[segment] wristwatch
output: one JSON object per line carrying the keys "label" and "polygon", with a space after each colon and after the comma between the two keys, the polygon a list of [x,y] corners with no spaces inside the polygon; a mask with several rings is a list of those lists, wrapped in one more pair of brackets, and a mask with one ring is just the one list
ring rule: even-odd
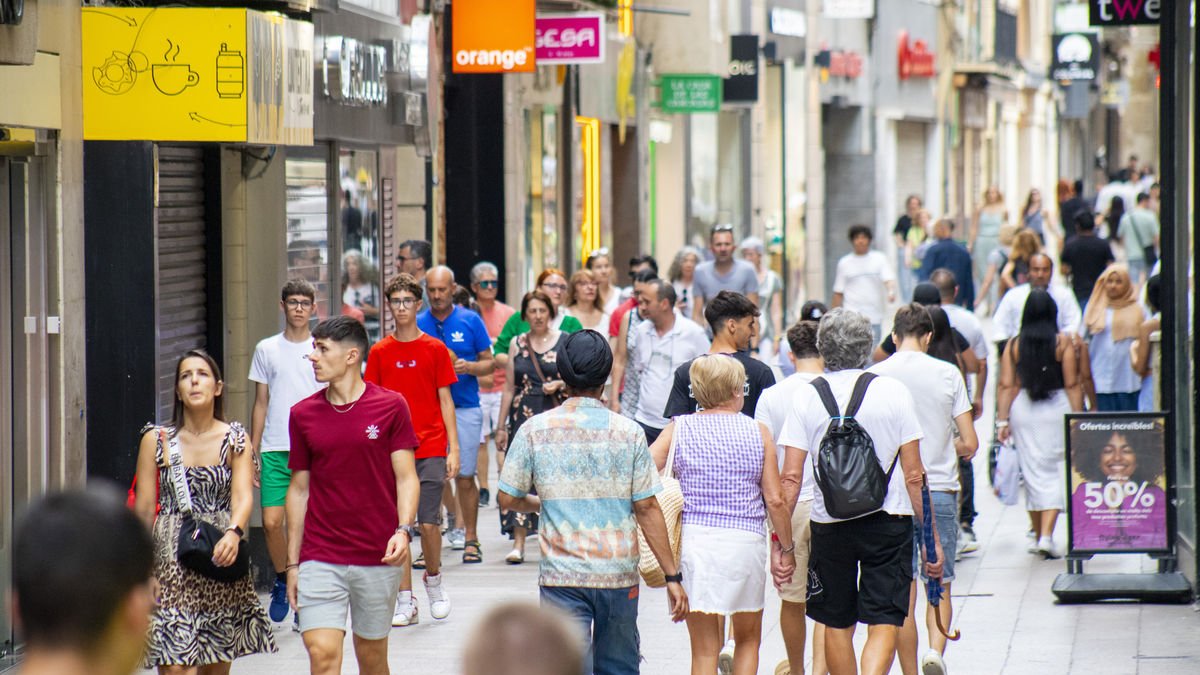
{"label": "wristwatch", "polygon": [[406,534],[410,543],[414,542],[416,535],[416,528],[411,525],[402,525],[396,528],[395,534],[401,533],[402,532]]}
{"label": "wristwatch", "polygon": [[679,571],[675,574],[671,575],[664,575],[665,582],[670,583],[682,583],[683,575],[681,571]]}
{"label": "wristwatch", "polygon": [[244,538],[244,533],[243,529],[239,526],[235,525],[232,525],[228,527],[227,526],[226,531],[231,531],[235,533],[239,538]]}

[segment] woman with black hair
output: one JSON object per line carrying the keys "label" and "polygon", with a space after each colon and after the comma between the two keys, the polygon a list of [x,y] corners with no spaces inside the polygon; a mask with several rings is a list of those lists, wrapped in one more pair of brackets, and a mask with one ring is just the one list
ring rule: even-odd
{"label": "woman with black hair", "polygon": [[1007,343],[1002,358],[998,395],[997,423],[1001,442],[1013,437],[1025,483],[1027,509],[1030,515],[1034,540],[1029,550],[1048,559],[1057,557],[1053,542],[1053,534],[1058,514],[1065,506],[1065,452],[1062,429],[1064,413],[1083,411],[1083,398],[1075,352],[1069,336],[1057,330],[1057,305],[1048,292],[1034,288],[1030,293],[1023,310],[1021,331]]}
{"label": "woman with black hair", "polygon": [[963,361],[959,347],[954,338],[953,332],[947,315],[944,310],[936,306],[926,306],[933,322],[933,332],[926,351],[930,356],[937,358],[953,365],[963,374],[965,383],[966,373],[966,365]]}

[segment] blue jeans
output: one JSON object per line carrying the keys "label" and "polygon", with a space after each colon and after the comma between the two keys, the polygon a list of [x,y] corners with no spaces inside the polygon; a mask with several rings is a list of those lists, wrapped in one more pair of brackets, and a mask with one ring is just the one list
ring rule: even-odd
{"label": "blue jeans", "polygon": [[[931,505],[937,530],[944,553],[942,583],[950,583],[955,579],[954,567],[958,536],[958,510],[959,494],[954,492],[930,491]],[[923,534],[923,524],[914,517],[913,578],[927,581],[921,562],[924,558],[922,554],[925,550]]]}
{"label": "blue jeans", "polygon": [[640,640],[637,625],[639,587],[611,589],[539,586],[542,605],[550,605],[565,611],[579,621],[586,637],[590,637],[590,644],[583,670],[584,675],[637,675],[640,671]]}
{"label": "blue jeans", "polygon": [[1112,393],[1097,393],[1097,411],[1111,411],[1115,412],[1124,411],[1138,411],[1138,405],[1139,391],[1132,392]]}

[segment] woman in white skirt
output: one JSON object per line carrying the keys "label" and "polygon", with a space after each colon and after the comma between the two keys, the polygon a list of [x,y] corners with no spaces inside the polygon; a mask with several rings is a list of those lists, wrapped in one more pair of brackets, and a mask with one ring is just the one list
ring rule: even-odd
{"label": "woman in white skirt", "polygon": [[998,391],[997,421],[1001,441],[1013,438],[1025,484],[1027,506],[1034,536],[1029,552],[1039,553],[1048,559],[1057,557],[1053,542],[1053,534],[1058,514],[1066,506],[1064,418],[1065,413],[1083,410],[1083,395],[1074,351],[1069,335],[1057,333],[1057,305],[1047,291],[1036,289],[1030,293],[1023,310],[1021,328],[1018,336],[1009,341],[1003,353]]}
{"label": "woman in white skirt", "polygon": [[674,443],[673,474],[680,482],[684,498],[680,569],[690,608],[687,624],[690,636],[693,675],[710,675],[717,670],[724,640],[722,617],[731,614],[733,639],[736,649],[731,663],[724,663],[722,672],[751,675],[757,672],[768,555],[765,520],[769,516],[784,553],[771,569],[777,581],[788,581],[795,570],[789,513],[781,489],[775,446],[766,427],[741,413],[746,381],[744,366],[723,353],[697,357],[689,368],[692,392],[702,412],[680,416],[667,426],[650,450],[661,470]]}

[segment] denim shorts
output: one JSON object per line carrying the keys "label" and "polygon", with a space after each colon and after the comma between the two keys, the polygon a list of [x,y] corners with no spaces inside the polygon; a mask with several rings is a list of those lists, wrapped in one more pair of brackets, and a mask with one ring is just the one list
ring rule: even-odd
{"label": "denim shorts", "polygon": [[[958,535],[958,492],[929,491],[936,525],[944,554],[942,583],[948,583],[954,580],[954,567]],[[927,581],[924,571],[921,552],[925,549],[920,525],[914,517],[913,578]]]}
{"label": "denim shorts", "polygon": [[457,476],[459,478],[473,478],[477,472],[478,444],[477,439],[481,437],[483,421],[483,414],[481,406],[472,408],[456,408],[455,413],[460,452],[460,466]]}

